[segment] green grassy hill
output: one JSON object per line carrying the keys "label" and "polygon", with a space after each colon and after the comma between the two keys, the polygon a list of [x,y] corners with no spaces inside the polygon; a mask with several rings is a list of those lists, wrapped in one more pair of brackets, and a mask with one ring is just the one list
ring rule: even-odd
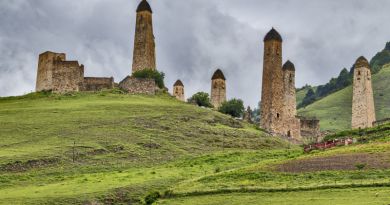
{"label": "green grassy hill", "polygon": [[[133,201],[138,204],[140,198],[150,189],[161,189],[184,179],[213,171],[215,167],[205,163],[202,168],[193,168],[182,165],[187,158],[213,153],[234,152],[250,152],[254,150],[266,150],[291,146],[286,142],[266,135],[253,126],[238,121],[216,112],[179,102],[169,96],[133,96],[108,92],[92,94],[83,93],[62,95],[35,93],[20,97],[0,98],[0,204],[67,204],[71,203],[80,204],[91,200],[119,202]],[[231,158],[231,161],[222,161],[219,166],[225,169],[231,169],[252,162],[252,158],[240,163],[237,158]]]}
{"label": "green grassy hill", "polygon": [[[142,204],[150,199],[154,200],[153,193],[160,192],[156,204],[213,204],[217,205],[252,204],[308,204],[324,204],[329,195],[339,204],[384,204],[389,202],[390,182],[390,148],[387,125],[377,129],[367,130],[366,136],[376,140],[365,140],[365,143],[347,147],[339,147],[324,151],[315,151],[309,154],[304,154],[301,147],[294,146],[276,137],[269,137],[255,127],[238,121],[214,111],[186,104],[164,95],[156,96],[134,96],[121,94],[114,91],[108,91],[92,94],[82,93],[62,95],[35,93],[20,97],[0,98],[0,204]],[[357,170],[357,164],[363,164],[365,169]]]}
{"label": "green grassy hill", "polygon": [[[320,119],[321,129],[326,130],[342,130],[349,129],[351,125],[352,99],[352,85],[346,88],[330,95],[304,108],[298,110],[299,115],[311,117],[316,117]],[[390,63],[382,68],[380,72],[374,75],[373,76],[373,86],[376,110],[377,120],[390,117]]]}
{"label": "green grassy hill", "polygon": [[[358,138],[360,143],[353,145],[333,148],[325,151],[316,151],[304,155],[300,149],[294,149],[279,151],[262,151],[262,160],[233,170],[225,170],[179,183],[171,188],[173,194],[165,199],[160,200],[158,204],[186,204],[190,205],[213,204],[217,205],[228,204],[234,205],[243,204],[282,204],[305,205],[318,204],[323,205],[331,203],[341,205],[387,204],[390,199],[390,155],[389,132],[390,125],[386,125],[373,129],[365,130],[365,141],[360,135],[356,135],[352,132],[347,135]],[[339,133],[339,137],[343,136],[348,133]]]}

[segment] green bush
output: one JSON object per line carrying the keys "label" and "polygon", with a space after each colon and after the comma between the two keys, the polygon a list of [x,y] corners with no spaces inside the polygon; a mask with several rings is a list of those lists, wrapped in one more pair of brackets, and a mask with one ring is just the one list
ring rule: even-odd
{"label": "green bush", "polygon": [[359,170],[363,170],[366,166],[367,165],[362,163],[360,164],[356,164],[355,167]]}
{"label": "green bush", "polygon": [[155,191],[153,192],[151,192],[145,196],[144,201],[146,205],[151,205],[158,200],[161,196],[159,192]]}
{"label": "green bush", "polygon": [[213,107],[213,106],[210,102],[209,94],[204,92],[199,92],[195,94],[190,98],[189,97],[188,102],[191,103],[195,104],[199,106],[208,107]]}
{"label": "green bush", "polygon": [[147,69],[143,69],[145,70],[142,70],[134,72],[132,76],[136,78],[145,78],[154,79],[158,87],[162,89],[165,88],[164,80],[165,76],[166,75],[162,72],[158,72],[157,70]]}
{"label": "green bush", "polygon": [[219,112],[230,115],[233,117],[241,117],[243,114],[245,110],[243,103],[243,101],[239,99],[233,99],[228,101],[227,101],[223,103],[222,104],[220,108],[219,107]]}

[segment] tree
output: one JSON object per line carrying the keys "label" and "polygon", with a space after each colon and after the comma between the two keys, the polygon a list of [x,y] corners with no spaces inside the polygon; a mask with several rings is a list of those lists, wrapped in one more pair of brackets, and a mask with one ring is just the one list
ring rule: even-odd
{"label": "tree", "polygon": [[132,76],[136,78],[145,78],[154,79],[158,87],[162,89],[165,87],[164,81],[165,75],[163,72],[158,72],[157,70],[147,69],[143,69],[145,70],[141,70],[134,72]]}
{"label": "tree", "polygon": [[213,106],[210,102],[209,94],[204,92],[199,92],[195,94],[190,98],[188,100],[189,103],[192,103],[202,107],[213,107]]}
{"label": "tree", "polygon": [[302,101],[299,105],[298,108],[301,108],[306,106],[312,103],[316,100],[316,95],[313,89],[311,88],[307,91],[306,95]]}
{"label": "tree", "polygon": [[241,117],[243,114],[245,110],[243,103],[244,102],[240,99],[233,99],[228,101],[227,101],[223,103],[222,104],[220,108],[219,107],[219,112],[230,115],[233,117]]}

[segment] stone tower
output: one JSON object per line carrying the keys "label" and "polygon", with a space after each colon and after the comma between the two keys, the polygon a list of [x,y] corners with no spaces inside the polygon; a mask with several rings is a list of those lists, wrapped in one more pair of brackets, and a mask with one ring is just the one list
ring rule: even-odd
{"label": "stone tower", "polygon": [[301,138],[300,131],[300,121],[296,116],[296,104],[295,81],[295,65],[288,61],[282,66],[282,37],[273,27],[267,34],[264,39],[264,57],[261,104],[261,120],[260,118],[261,127],[273,134],[285,136],[290,138],[299,139]]}
{"label": "stone tower", "polygon": [[185,100],[184,90],[184,86],[181,80],[177,80],[174,85],[173,90],[173,95],[179,100],[184,102]]}
{"label": "stone tower", "polygon": [[278,32],[273,28],[267,33],[264,39],[264,47],[263,70],[262,86],[261,107],[261,127],[270,132],[275,133],[282,133],[283,104],[284,98],[284,94],[282,62],[282,38]]}
{"label": "stone tower", "polygon": [[352,128],[355,129],[372,127],[374,122],[376,121],[374,101],[372,86],[371,73],[370,65],[367,60],[363,57],[359,57],[355,64],[354,70],[353,89],[352,112]]}
{"label": "stone tower", "polygon": [[133,73],[140,70],[146,69],[150,69],[154,70],[156,69],[155,46],[155,40],[153,32],[152,14],[152,10],[149,4],[146,0],[142,0],[137,9],[135,34],[134,43],[133,60],[132,71]]}
{"label": "stone tower", "polygon": [[295,118],[296,114],[297,114],[296,107],[296,99],[295,78],[295,68],[294,64],[290,61],[288,60],[283,66],[283,80],[285,95],[285,108],[284,115],[287,117],[291,118]]}
{"label": "stone tower", "polygon": [[217,69],[213,75],[212,77],[211,94],[211,103],[217,110],[221,105],[222,103],[226,101],[226,81],[225,77],[223,73],[220,69]]}
{"label": "stone tower", "polygon": [[62,53],[56,53],[48,51],[39,55],[38,70],[37,74],[36,89],[37,92],[46,90],[47,91],[51,91],[59,93],[74,91],[80,91],[83,85],[84,79],[84,65],[79,65],[78,61],[66,61],[66,55]]}
{"label": "stone tower", "polygon": [[284,101],[283,120],[283,126],[284,126],[286,130],[281,133],[286,133],[288,137],[298,138],[301,136],[300,127],[300,119],[297,118],[296,102],[296,98],[295,75],[295,68],[294,64],[290,61],[289,60],[282,66],[283,72],[284,97]]}
{"label": "stone tower", "polygon": [[39,55],[38,64],[37,76],[36,85],[36,90],[37,92],[47,90],[52,90],[53,88],[53,80],[54,62],[59,61],[65,61],[66,57],[67,56],[63,53],[56,53],[48,51]]}

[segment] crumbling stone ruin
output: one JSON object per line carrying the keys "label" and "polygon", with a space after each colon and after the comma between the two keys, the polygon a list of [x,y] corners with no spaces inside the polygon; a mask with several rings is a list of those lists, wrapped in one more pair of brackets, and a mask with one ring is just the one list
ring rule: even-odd
{"label": "crumbling stone ruin", "polygon": [[146,0],[142,0],[137,9],[136,20],[135,36],[134,41],[133,60],[132,71],[133,73],[137,71],[147,69],[151,69],[156,70],[155,47],[155,38],[153,33],[152,12],[151,6],[149,4]]}
{"label": "crumbling stone ruin", "polygon": [[143,94],[154,95],[159,89],[154,79],[150,79],[146,78],[145,79],[141,78],[137,78],[129,76],[126,77],[126,78],[119,83],[119,88],[125,91],[130,94]]}
{"label": "crumbling stone ruin", "polygon": [[311,142],[319,142],[323,139],[320,139],[320,138],[322,134],[320,130],[320,121],[317,119],[306,118],[301,116],[299,116],[300,121],[300,125],[301,135],[306,141]]}
{"label": "crumbling stone ruin", "polygon": [[211,103],[217,110],[222,104],[222,103],[226,101],[226,79],[223,73],[220,69],[217,69],[213,75],[212,77],[211,90]]}
{"label": "crumbling stone ruin", "polygon": [[373,124],[376,120],[374,100],[372,86],[371,73],[371,69],[367,59],[362,56],[357,59],[354,69],[353,88],[352,113],[352,129],[368,128],[373,126]]}
{"label": "crumbling stone ruin", "polygon": [[56,53],[48,51],[39,55],[38,70],[37,74],[36,89],[37,92],[42,91],[52,91],[56,93],[61,93],[75,91],[96,91],[104,89],[112,89],[114,86],[114,78],[84,78],[84,66],[79,64],[78,61],[66,61],[66,54],[62,53]]}
{"label": "crumbling stone ruin", "polygon": [[264,55],[263,76],[262,85],[261,108],[261,127],[272,134],[279,135],[297,140],[301,140],[301,120],[295,115],[297,114],[296,105],[295,71],[295,67],[292,62],[288,61],[282,66],[282,43],[283,41],[281,36],[273,27],[267,34],[264,39]]}
{"label": "crumbling stone ruin", "polygon": [[185,100],[184,89],[184,85],[181,80],[177,80],[174,85],[173,88],[173,96],[174,96],[179,100],[184,102]]}

